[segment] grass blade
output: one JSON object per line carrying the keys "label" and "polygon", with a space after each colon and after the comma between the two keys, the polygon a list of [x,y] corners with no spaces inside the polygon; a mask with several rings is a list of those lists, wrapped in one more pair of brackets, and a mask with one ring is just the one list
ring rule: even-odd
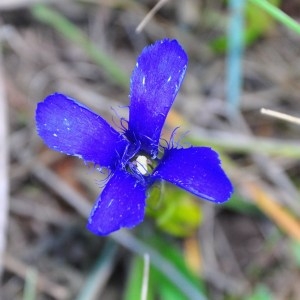
{"label": "grass blade", "polygon": [[103,288],[106,283],[108,278],[111,274],[116,257],[118,246],[117,248],[117,244],[109,240],[106,244],[97,261],[94,267],[88,276],[85,283],[76,299],[77,300],[93,300],[98,299],[100,293],[99,291]]}
{"label": "grass blade", "polygon": [[25,284],[23,296],[23,300],[35,300],[36,298],[36,292],[38,275],[36,270],[32,268],[28,268],[26,274]]}
{"label": "grass blade", "polygon": [[250,1],[268,13],[272,16],[278,21],[285,25],[287,27],[299,34],[300,34],[300,24],[298,23],[281,10],[267,1],[265,0],[248,0]]}

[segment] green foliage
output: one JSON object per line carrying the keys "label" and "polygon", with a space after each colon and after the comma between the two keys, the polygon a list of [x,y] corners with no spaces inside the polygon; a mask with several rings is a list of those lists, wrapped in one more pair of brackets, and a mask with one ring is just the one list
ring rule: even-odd
{"label": "green foliage", "polygon": [[[251,2],[247,1],[245,8],[245,22],[244,39],[244,43],[246,47],[254,43],[259,38],[268,32],[272,28],[274,24],[274,20],[270,14]],[[227,45],[228,41],[226,35],[218,38],[211,43],[211,46],[214,51],[218,53],[224,53],[227,49]],[[280,5],[280,0],[270,0],[270,4],[276,7]],[[230,34],[235,34],[235,32],[231,32]]]}
{"label": "green foliage", "polygon": [[[124,295],[124,300],[140,300],[142,287],[143,277],[143,272],[144,266],[143,259],[140,257],[136,256],[131,262],[131,264],[128,278]],[[151,272],[151,267],[150,269],[150,273],[148,285],[148,289],[147,300],[154,300],[154,296],[153,293],[154,291],[152,287],[153,286]]]}
{"label": "green foliage", "polygon": [[294,258],[296,265],[296,266],[300,267],[300,242],[298,241],[292,241],[291,240],[290,245],[291,252]]}
{"label": "green foliage", "polygon": [[274,299],[270,291],[265,285],[259,284],[260,285],[256,286],[253,292],[250,296],[248,296],[243,300],[272,300]]}
{"label": "green foliage", "polygon": [[285,26],[297,33],[300,34],[300,24],[290,17],[277,7],[273,5],[271,1],[261,0],[248,0],[253,3],[262,10],[266,12],[279,22],[283,24]]}
{"label": "green foliage", "polygon": [[[254,42],[260,37],[268,32],[274,25],[274,20],[266,11],[262,10],[257,6],[251,2],[247,2],[246,8],[245,15],[247,21],[245,33],[245,45],[250,45]],[[281,0],[271,0],[268,2],[277,8],[280,4]]]}
{"label": "green foliage", "polygon": [[37,286],[38,274],[37,270],[33,268],[29,268],[26,272],[25,285],[23,295],[23,300],[35,300],[37,295]]}
{"label": "green foliage", "polygon": [[[172,263],[189,282],[203,295],[202,299],[206,299],[204,284],[200,277],[196,276],[186,265],[184,258],[180,251],[174,247],[171,247],[161,238],[157,236],[149,242],[165,259]],[[153,266],[150,267],[148,292],[148,296],[147,300],[157,299],[172,300],[189,300],[175,284],[166,276]],[[124,300],[139,300],[140,298],[143,273],[143,260],[139,257],[135,257],[132,262],[129,277],[126,288]]]}
{"label": "green foliage", "polygon": [[154,218],[157,225],[160,229],[175,236],[182,237],[191,235],[198,227],[202,219],[202,212],[198,202],[197,203],[189,193],[168,185],[157,184],[151,189],[149,198],[147,200],[147,214],[153,218]]}

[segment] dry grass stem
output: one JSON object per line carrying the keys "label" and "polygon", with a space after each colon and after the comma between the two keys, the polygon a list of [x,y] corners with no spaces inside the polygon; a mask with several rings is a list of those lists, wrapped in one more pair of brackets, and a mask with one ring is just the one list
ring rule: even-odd
{"label": "dry grass stem", "polygon": [[300,125],[300,118],[299,118],[286,114],[272,110],[263,108],[261,108],[261,113],[266,115],[270,116],[293,123]]}
{"label": "dry grass stem", "polygon": [[159,0],[157,3],[147,14],[137,27],[136,30],[137,33],[140,33],[151,19],[152,19],[159,9],[165,5],[169,0]]}
{"label": "dry grass stem", "polygon": [[[7,100],[5,86],[5,78],[3,64],[2,41],[0,36],[0,139],[1,143],[0,150],[0,278],[2,274],[2,267],[3,255],[6,249],[7,224],[8,218],[9,194],[9,189],[8,172],[9,166],[8,147],[9,143],[8,138],[8,131],[7,104]],[[0,29],[1,31],[1,24]]]}

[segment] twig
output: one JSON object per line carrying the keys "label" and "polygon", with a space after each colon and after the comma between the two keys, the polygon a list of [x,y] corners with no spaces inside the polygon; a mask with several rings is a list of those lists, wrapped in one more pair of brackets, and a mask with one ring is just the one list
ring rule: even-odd
{"label": "twig", "polygon": [[[183,293],[187,295],[189,299],[201,300],[205,299],[201,293],[185,279],[179,271],[169,262],[165,259],[154,249],[140,241],[129,233],[125,231],[123,231],[111,235],[110,237],[123,246],[131,251],[140,255],[143,255],[148,252],[151,257],[151,262],[177,286],[181,289]],[[90,206],[83,196],[82,196],[61,180],[57,175],[41,165],[40,163],[33,168],[34,175],[36,176],[55,191],[69,204],[79,212],[82,216],[87,217],[90,210]]]}
{"label": "twig", "polygon": [[105,286],[106,283],[113,270],[115,264],[117,251],[118,247],[113,241],[109,240],[105,246],[96,262],[95,266],[88,276],[84,285],[76,299],[77,300],[92,300],[99,299],[101,292]]}
{"label": "twig", "polygon": [[[53,282],[48,280],[47,278],[40,274],[39,273],[37,280],[37,288],[45,293],[58,300],[62,299],[69,299],[69,291],[64,287]],[[16,258],[6,253],[4,263],[6,269],[22,278],[26,278],[27,273],[29,269],[31,268]]]}
{"label": "twig", "polygon": [[190,126],[191,129],[188,136],[188,139],[191,140],[194,145],[209,145],[209,146],[229,151],[252,154],[279,155],[283,157],[292,158],[300,158],[300,142],[290,139],[284,140],[273,138],[264,138],[242,133],[243,132],[235,133],[224,132],[213,130],[205,130],[197,126]]}
{"label": "twig", "polygon": [[[285,204],[291,209],[295,211],[300,216],[300,205],[298,201],[295,200],[299,198],[298,191],[294,184],[280,166],[273,161],[262,153],[255,153],[251,155],[253,160],[257,165],[260,169],[263,174],[276,185],[279,189],[283,191],[287,191],[288,193],[287,197],[281,199],[285,200]],[[242,133],[243,132],[249,136],[253,136],[252,132],[248,125],[241,114],[237,114],[234,121]]]}
{"label": "twig", "polygon": [[0,278],[2,273],[2,257],[5,250],[6,244],[6,232],[8,213],[8,203],[9,199],[8,192],[9,194],[8,171],[8,150],[7,145],[9,144],[8,141],[7,104],[4,83],[4,79],[2,57],[2,51],[1,36],[0,38],[0,139],[1,143],[0,152]]}
{"label": "twig", "polygon": [[67,184],[63,181],[53,172],[44,166],[40,163],[35,163],[31,170],[35,176],[54,191],[66,201],[70,205],[78,212],[85,217],[88,217],[91,207],[91,206],[85,198],[78,193]]}
{"label": "twig", "polygon": [[[4,10],[19,9],[19,8],[29,6],[42,1],[38,0],[1,0],[0,5],[0,10]],[[45,0],[42,2],[49,2],[49,0]]]}
{"label": "twig", "polygon": [[250,197],[254,200],[258,207],[262,209],[265,214],[269,216],[273,220],[274,220],[277,225],[291,237],[296,240],[300,242],[300,223],[298,219],[293,216],[283,207],[274,200],[271,195],[267,194],[261,183],[252,181],[245,181],[243,184]]}
{"label": "twig", "polygon": [[[182,275],[172,263],[167,260],[158,252],[150,246],[145,244],[125,230],[112,234],[110,237],[124,247],[135,253],[142,256],[148,252],[151,258],[151,263],[164,274],[186,295],[188,299],[195,300],[206,300],[206,297],[192,284]],[[59,195],[83,217],[87,218],[90,212],[91,206],[86,199],[59,178],[55,173],[48,169],[40,163],[36,162],[32,169],[32,171],[35,176]],[[20,153],[15,151],[14,154],[18,158],[20,163],[24,164]]]}
{"label": "twig", "polygon": [[35,5],[31,11],[36,19],[40,21],[54,29],[58,32],[63,36],[71,41],[76,44],[84,50],[87,56],[97,64],[109,75],[111,80],[123,87],[127,89],[129,82],[129,77],[125,72],[121,70],[120,66],[116,63],[114,58],[103,51],[102,51],[91,41],[87,35],[74,24],[57,11],[43,5]]}
{"label": "twig", "polygon": [[137,27],[136,30],[137,33],[140,33],[146,25],[153,17],[160,8],[168,2],[168,0],[160,0],[148,13]]}
{"label": "twig", "polygon": [[263,108],[261,108],[261,113],[266,115],[270,116],[283,120],[294,123],[300,125],[300,118],[299,118],[286,114],[272,110]]}

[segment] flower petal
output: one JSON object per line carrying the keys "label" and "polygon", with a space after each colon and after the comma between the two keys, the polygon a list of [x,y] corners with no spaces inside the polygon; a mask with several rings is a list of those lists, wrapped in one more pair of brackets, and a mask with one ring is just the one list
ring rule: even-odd
{"label": "flower petal", "polygon": [[166,149],[162,161],[154,171],[153,176],[170,182],[204,199],[218,203],[221,203],[229,199],[233,190],[232,184],[222,169],[220,165],[221,162],[216,152],[208,147],[193,147],[185,149]]}
{"label": "flower petal", "polygon": [[87,161],[93,162],[104,167],[114,168],[119,157],[122,156],[128,144],[128,142],[103,119],[98,115],[90,110],[86,107],[72,99],[62,94],[57,93],[47,96],[46,99],[38,104],[36,112],[36,124],[38,133],[43,140],[51,149],[71,155],[77,156]]}
{"label": "flower petal", "polygon": [[136,178],[132,176],[123,170],[118,170],[109,181],[96,202],[88,220],[87,228],[94,233],[98,235],[106,235],[123,227],[131,228],[143,221],[144,216],[146,192],[146,188],[138,182]]}
{"label": "flower petal", "polygon": [[130,98],[129,129],[128,133],[131,138],[141,141],[142,149],[156,157],[161,132],[164,122],[181,84],[185,74],[188,59],[186,54],[176,40],[171,40],[165,39],[145,48],[139,57],[135,68],[131,77]]}

